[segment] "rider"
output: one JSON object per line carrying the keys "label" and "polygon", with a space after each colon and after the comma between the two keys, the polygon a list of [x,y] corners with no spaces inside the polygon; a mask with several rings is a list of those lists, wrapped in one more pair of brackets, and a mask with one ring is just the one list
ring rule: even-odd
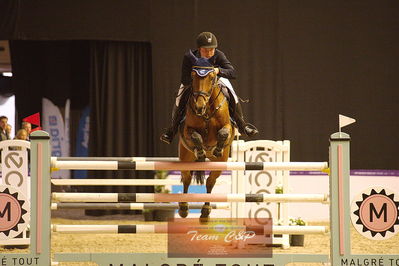
{"label": "rider", "polygon": [[[243,117],[241,105],[238,97],[228,79],[236,79],[235,70],[223,52],[217,49],[217,40],[214,34],[210,32],[203,32],[198,35],[196,42],[197,42],[198,50],[191,51],[195,56],[209,59],[214,67],[214,71],[219,77],[219,83],[224,87],[226,87],[229,94],[229,103],[230,115],[236,123],[239,131],[241,134],[251,137],[257,134],[258,132],[257,128],[251,124],[245,122]],[[184,56],[182,64],[181,84],[172,113],[172,125],[161,135],[160,139],[169,144],[171,143],[178,129],[178,127],[185,114],[185,107],[189,98],[188,89],[191,86],[192,80],[191,74],[193,65],[189,51]]]}

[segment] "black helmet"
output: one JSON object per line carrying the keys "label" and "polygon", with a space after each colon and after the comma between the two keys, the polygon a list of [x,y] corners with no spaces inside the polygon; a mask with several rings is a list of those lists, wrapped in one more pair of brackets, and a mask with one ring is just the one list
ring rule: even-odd
{"label": "black helmet", "polygon": [[197,47],[200,48],[216,48],[217,46],[217,41],[216,37],[213,33],[209,32],[203,32],[199,34],[196,41],[197,43]]}

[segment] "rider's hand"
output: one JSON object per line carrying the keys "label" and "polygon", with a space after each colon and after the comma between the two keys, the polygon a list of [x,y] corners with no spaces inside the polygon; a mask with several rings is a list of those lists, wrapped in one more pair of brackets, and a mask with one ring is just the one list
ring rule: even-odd
{"label": "rider's hand", "polygon": [[220,71],[219,70],[219,68],[214,68],[214,71],[217,75]]}

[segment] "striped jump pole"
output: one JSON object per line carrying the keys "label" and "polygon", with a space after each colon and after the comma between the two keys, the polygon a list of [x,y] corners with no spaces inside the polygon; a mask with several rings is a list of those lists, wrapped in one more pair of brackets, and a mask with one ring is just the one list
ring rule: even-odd
{"label": "striped jump pole", "polygon": [[143,161],[141,162],[150,161],[148,162],[155,161],[162,161],[175,162],[179,161],[179,157],[51,157],[51,160],[64,161],[119,161],[132,162]]}
{"label": "striped jump pole", "polygon": [[163,193],[56,193],[52,193],[53,201],[64,202],[155,202],[232,202],[313,202],[328,203],[328,195],[322,194],[241,194],[212,194],[204,193],[202,194],[198,193],[193,194]]}
{"label": "striped jump pole", "polygon": [[166,185],[182,185],[181,180],[165,179],[52,179],[51,182],[53,185],[60,186],[150,186],[161,185],[159,186]]}
{"label": "striped jump pole", "polygon": [[200,170],[213,170],[217,171],[234,170],[280,170],[303,171],[327,171],[328,167],[328,162],[139,162],[117,161],[64,161],[52,160],[51,165],[53,170],[60,170],[64,169],[71,170],[169,170],[167,171],[176,170],[184,170],[191,171]]}
{"label": "striped jump pole", "polygon": [[[171,162],[177,162],[181,160],[177,157],[51,157],[51,160],[66,161],[119,161],[136,162],[140,161],[143,162],[147,161],[148,162],[158,161]],[[210,159],[206,159],[207,162]],[[229,160],[231,160],[230,157]]]}
{"label": "striped jump pole", "polygon": [[[173,226],[168,228],[167,224],[148,225],[142,224],[144,225],[66,225],[52,224],[52,232],[67,233],[98,234],[103,234],[107,233],[112,234],[136,234],[177,233],[186,233],[194,229],[192,226]],[[258,235],[271,234],[323,234],[328,232],[328,229],[324,226],[271,226],[262,226],[257,225],[253,226],[241,226],[243,227],[234,226],[234,229],[244,230],[248,232],[254,232]],[[211,230],[212,228],[206,229]]]}
{"label": "striped jump pole", "polygon": [[[171,210],[178,209],[178,203],[97,203],[75,202],[61,202],[57,203],[51,203],[51,210],[72,209],[88,209],[95,210],[104,209],[109,210],[113,209],[122,210],[148,210],[146,209],[155,210]],[[209,205],[214,209],[229,209],[231,204],[227,203],[213,203]],[[203,204],[191,204],[189,209],[201,209],[203,206]]]}

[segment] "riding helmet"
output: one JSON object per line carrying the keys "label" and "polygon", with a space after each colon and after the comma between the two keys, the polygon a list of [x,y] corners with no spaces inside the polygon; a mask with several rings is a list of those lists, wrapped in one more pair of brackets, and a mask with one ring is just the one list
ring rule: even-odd
{"label": "riding helmet", "polygon": [[215,35],[213,33],[209,32],[203,32],[199,34],[196,41],[197,41],[197,47],[200,48],[216,48],[218,44],[217,45],[217,40]]}

